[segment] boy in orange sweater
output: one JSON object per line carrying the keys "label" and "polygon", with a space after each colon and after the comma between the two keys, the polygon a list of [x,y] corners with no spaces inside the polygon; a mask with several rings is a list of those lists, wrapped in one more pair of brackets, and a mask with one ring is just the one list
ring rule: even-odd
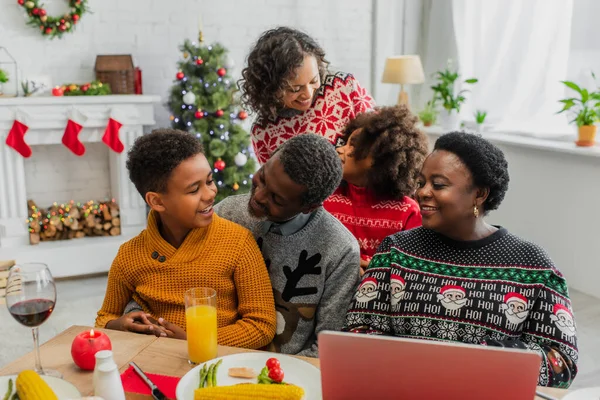
{"label": "boy in orange sweater", "polygon": [[[217,189],[212,177],[212,169],[203,153],[202,144],[193,136],[185,132],[169,129],[159,129],[136,140],[128,155],[127,166],[130,178],[151,209],[147,228],[136,237],[122,245],[110,269],[105,299],[96,319],[96,327],[185,338],[185,317],[184,294],[187,289],[195,287],[210,287],[217,291],[218,344],[256,349],[267,345],[274,337],[276,325],[275,308],[269,276],[260,251],[251,233],[241,226],[221,218],[212,212]],[[133,298],[144,310],[122,315],[125,307]]]}

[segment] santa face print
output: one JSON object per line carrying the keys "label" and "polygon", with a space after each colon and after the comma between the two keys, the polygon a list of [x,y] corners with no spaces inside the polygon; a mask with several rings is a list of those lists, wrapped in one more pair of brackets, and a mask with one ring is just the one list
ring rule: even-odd
{"label": "santa face print", "polygon": [[391,304],[392,306],[396,306],[402,299],[405,293],[405,285],[402,285],[400,282],[396,282],[392,281],[390,286],[391,290]]}
{"label": "santa face print", "polygon": [[576,329],[573,317],[569,309],[559,304],[555,304],[553,313],[550,317],[560,331],[564,334],[570,337],[575,335]]}
{"label": "santa face print", "polygon": [[504,303],[500,306],[502,310],[504,310],[505,315],[509,323],[518,325],[525,321],[527,317],[529,312],[528,307],[528,300],[524,296],[520,294],[515,292],[505,294]]}
{"label": "santa face print", "polygon": [[360,286],[355,296],[356,302],[363,305],[373,300],[378,297],[378,292],[376,289],[377,285],[375,280],[371,278],[363,282]]}
{"label": "santa face print", "polygon": [[438,300],[441,302],[442,306],[448,310],[452,311],[457,310],[461,308],[467,303],[468,299],[464,290],[462,287],[452,287],[446,286],[441,288],[440,294],[437,295]]}

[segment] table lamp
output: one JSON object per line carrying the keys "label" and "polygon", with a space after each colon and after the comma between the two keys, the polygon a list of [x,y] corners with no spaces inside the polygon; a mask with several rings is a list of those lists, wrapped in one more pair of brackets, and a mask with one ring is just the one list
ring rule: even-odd
{"label": "table lamp", "polygon": [[396,83],[401,85],[401,90],[398,99],[398,104],[402,104],[409,105],[408,96],[407,92],[404,91],[404,85],[409,84],[418,84],[423,83],[425,79],[423,69],[419,55],[403,55],[399,56],[387,57],[382,79],[382,83]]}

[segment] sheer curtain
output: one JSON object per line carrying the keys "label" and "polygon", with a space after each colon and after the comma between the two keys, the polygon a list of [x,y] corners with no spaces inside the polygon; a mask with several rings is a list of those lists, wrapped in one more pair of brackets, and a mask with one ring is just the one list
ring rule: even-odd
{"label": "sheer curtain", "polygon": [[566,117],[554,115],[561,108],[557,101],[564,96],[564,86],[558,81],[566,79],[567,72],[573,4],[573,0],[452,0],[452,19],[459,66],[463,78],[474,76],[479,79],[479,83],[469,87],[468,101],[461,110],[462,120],[473,120],[474,109],[485,109],[495,130],[531,132],[542,132],[546,134],[569,132]]}

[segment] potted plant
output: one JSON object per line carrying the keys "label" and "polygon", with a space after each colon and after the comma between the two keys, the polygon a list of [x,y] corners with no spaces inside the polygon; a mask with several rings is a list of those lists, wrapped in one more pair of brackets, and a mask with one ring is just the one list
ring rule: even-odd
{"label": "potted plant", "polygon": [[[566,86],[576,92],[578,96],[558,100],[564,106],[558,113],[569,111],[573,113],[574,117],[569,123],[576,123],[578,130],[578,138],[576,145],[585,147],[594,145],[597,128],[595,124],[600,118],[599,112],[600,100],[600,92],[591,92],[586,89],[579,86],[571,81],[560,81]],[[595,78],[594,74],[591,75]]]}
{"label": "potted plant", "polygon": [[0,69],[0,96],[3,94],[2,89],[2,84],[8,82],[8,73],[2,69]]}
{"label": "potted plant", "polygon": [[484,128],[484,123],[487,116],[487,112],[483,110],[477,110],[475,114],[474,113],[476,124],[477,122],[477,132],[483,132]]}
{"label": "potted plant", "polygon": [[433,101],[428,101],[423,109],[418,114],[419,119],[422,121],[423,125],[427,127],[432,125],[436,123],[438,114]]}
{"label": "potted plant", "polygon": [[[469,91],[464,89],[455,94],[455,84],[460,75],[457,71],[453,69],[451,60],[449,60],[446,68],[441,71],[437,71],[434,75],[438,83],[430,88],[434,91],[434,102],[440,100],[444,109],[439,116],[443,131],[448,131],[457,130],[460,125],[459,114],[461,105],[466,101],[464,94]],[[479,81],[475,78],[470,78],[461,82],[467,84],[474,84]]]}

